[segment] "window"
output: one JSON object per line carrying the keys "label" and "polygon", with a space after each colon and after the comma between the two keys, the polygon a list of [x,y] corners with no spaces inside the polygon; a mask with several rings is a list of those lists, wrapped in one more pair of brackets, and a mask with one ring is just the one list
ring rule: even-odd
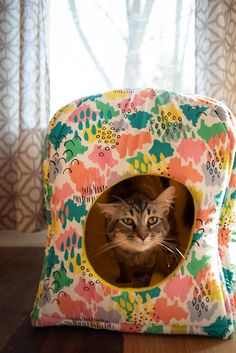
{"label": "window", "polygon": [[143,87],[166,88],[180,92],[193,93],[195,81],[194,36],[194,0],[167,0],[163,1],[157,0],[89,0],[85,1],[77,0],[50,0],[50,55],[51,115],[62,106],[80,97],[113,89]]}

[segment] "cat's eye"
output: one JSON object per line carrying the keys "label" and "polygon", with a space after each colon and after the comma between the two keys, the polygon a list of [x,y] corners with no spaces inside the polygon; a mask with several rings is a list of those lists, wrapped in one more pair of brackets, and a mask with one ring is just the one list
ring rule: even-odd
{"label": "cat's eye", "polygon": [[133,225],[133,219],[131,218],[122,218],[122,222],[127,225]]}
{"label": "cat's eye", "polygon": [[149,217],[147,222],[149,226],[150,225],[154,225],[158,223],[159,222],[159,218],[157,217]]}

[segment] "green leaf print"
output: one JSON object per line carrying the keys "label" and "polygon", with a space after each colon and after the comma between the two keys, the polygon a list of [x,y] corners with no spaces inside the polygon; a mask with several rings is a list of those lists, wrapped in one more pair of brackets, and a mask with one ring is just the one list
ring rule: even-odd
{"label": "green leaf print", "polygon": [[149,160],[146,161],[144,158],[144,157],[143,153],[139,152],[138,152],[136,156],[133,158],[128,158],[127,161],[129,163],[132,165],[133,165],[134,169],[138,171],[139,173],[143,173],[148,171],[148,165],[151,165],[151,161]]}
{"label": "green leaf print", "polygon": [[113,106],[112,106],[108,103],[106,103],[106,104],[100,101],[96,100],[96,106],[99,111],[100,109],[100,116],[101,118],[106,120],[107,123],[112,117],[115,117],[119,115],[120,114],[119,110],[115,110]]}
{"label": "green leaf print", "polygon": [[80,104],[83,103],[89,100],[93,102],[98,98],[102,97],[104,95],[100,94],[96,94],[98,95],[91,95],[82,99],[77,106],[78,106],[82,105]]}
{"label": "green leaf print", "polygon": [[223,191],[220,191],[215,197],[215,201],[218,208],[221,204],[222,202],[222,201],[224,194],[223,196]]}
{"label": "green leaf print", "polygon": [[129,115],[128,116],[129,122],[130,120],[131,125],[133,128],[142,129],[146,127],[147,123],[150,119],[152,116],[152,115],[146,112],[139,111],[139,112]]}
{"label": "green leaf print", "polygon": [[196,232],[198,233],[194,233],[192,240],[192,244],[193,244],[199,240],[204,236],[204,233],[202,232]]}
{"label": "green leaf print", "polygon": [[216,320],[215,322],[208,326],[203,328],[204,332],[206,332],[209,336],[218,337],[222,338],[226,336],[227,332],[230,331],[229,328],[232,324],[231,320],[227,319],[227,317],[225,316],[221,317],[219,316]]}
{"label": "green leaf print", "polygon": [[133,294],[124,291],[121,295],[114,297],[112,297],[112,300],[118,303],[121,308],[126,312],[128,319],[130,316],[137,307],[138,304],[136,300],[133,295]]}
{"label": "green leaf print", "polygon": [[161,142],[157,140],[155,140],[152,147],[149,151],[149,153],[155,155],[157,162],[160,162],[160,153],[161,153],[166,157],[172,156],[174,152],[174,149],[172,148],[170,143],[165,142]]}
{"label": "green leaf print", "polygon": [[157,298],[160,294],[161,291],[160,288],[154,288],[147,291],[139,292],[135,293],[142,298],[142,302],[145,303],[147,302],[149,298]]}
{"label": "green leaf print", "polygon": [[172,92],[163,91],[165,92],[163,92],[156,96],[155,102],[155,106],[151,109],[151,112],[155,114],[159,114],[159,106],[165,105],[168,104],[170,98],[172,94],[170,93]]}
{"label": "green leaf print", "polygon": [[225,268],[223,268],[223,272],[226,284],[226,286],[228,293],[232,293],[232,286],[231,284],[233,279],[234,273],[229,270]]}
{"label": "green leaf print", "polygon": [[199,119],[202,113],[208,109],[208,106],[194,106],[186,104],[184,105],[180,105],[180,107],[182,111],[189,121],[191,121],[194,126],[196,126]]}
{"label": "green leaf print", "polygon": [[53,275],[54,281],[53,283],[54,287],[54,291],[58,293],[61,290],[65,287],[69,287],[73,282],[73,280],[67,277],[66,271],[64,267],[65,266],[61,266],[60,270],[54,272]]}
{"label": "green leaf print", "polygon": [[156,326],[152,326],[148,327],[146,331],[144,332],[151,334],[159,334],[163,333],[163,325],[158,325]]}
{"label": "green leaf print", "polygon": [[205,267],[209,264],[211,256],[207,255],[203,255],[199,261],[196,257],[196,251],[193,251],[192,256],[192,258],[190,262],[187,266],[187,267],[189,271],[193,276],[195,278],[196,278],[198,273]]}
{"label": "green leaf print", "polygon": [[70,199],[64,204],[64,208],[59,210],[59,216],[62,222],[62,227],[65,229],[67,223],[67,219],[71,221],[74,219],[79,223],[81,219],[81,217],[85,216],[87,213],[85,204],[84,201],[81,205],[77,206],[72,199]]}
{"label": "green leaf print", "polygon": [[49,277],[50,277],[52,269],[53,269],[55,265],[59,263],[59,261],[58,257],[55,253],[55,251],[54,247],[51,247],[49,250],[47,261],[46,276]]}
{"label": "green leaf print", "polygon": [[66,138],[66,134],[67,135],[70,133],[72,133],[72,131],[71,127],[70,127],[65,124],[63,124],[60,122],[56,124],[56,125],[51,131],[49,135],[49,139],[50,141],[54,146],[56,150],[59,148],[61,141],[62,143],[63,138]]}
{"label": "green leaf print", "polygon": [[79,154],[84,154],[88,149],[88,147],[82,145],[81,140],[78,135],[78,132],[76,131],[73,139],[65,142],[64,145],[66,149],[65,152],[66,156],[66,160],[67,162],[71,160],[77,156]]}
{"label": "green leaf print", "polygon": [[227,130],[224,123],[220,122],[221,123],[216,123],[210,126],[208,126],[206,125],[204,120],[201,120],[201,123],[200,128],[198,131],[199,136],[203,139],[208,143],[210,139],[210,138],[214,138],[216,135],[220,136],[222,132],[226,135],[226,132]]}

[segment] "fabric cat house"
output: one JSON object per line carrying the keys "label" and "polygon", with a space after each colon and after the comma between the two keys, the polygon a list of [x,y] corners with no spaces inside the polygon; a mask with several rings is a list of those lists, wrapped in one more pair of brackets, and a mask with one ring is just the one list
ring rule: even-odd
{"label": "fabric cat house", "polygon": [[[33,326],[74,325],[130,332],[198,334],[226,338],[232,336],[236,323],[236,216],[236,198],[235,123],[232,114],[222,103],[203,97],[182,95],[167,91],[148,89],[114,91],[87,97],[78,100],[58,111],[51,120],[45,141],[44,158],[44,184],[48,223],[48,234],[42,274],[31,317]],[[185,249],[185,258],[168,277],[147,288],[121,288],[109,282],[96,272],[89,259],[85,241],[87,217],[97,199],[107,188],[125,178],[146,174],[163,175],[186,186],[192,195],[195,207],[194,224]],[[97,239],[96,216],[90,218],[95,226],[92,238]]]}

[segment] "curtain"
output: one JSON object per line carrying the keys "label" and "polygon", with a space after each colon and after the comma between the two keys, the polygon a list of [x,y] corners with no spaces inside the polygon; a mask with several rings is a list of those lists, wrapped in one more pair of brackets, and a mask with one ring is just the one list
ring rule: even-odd
{"label": "curtain", "polygon": [[[53,94],[57,87],[62,86],[65,102],[60,100],[58,107],[69,101],[66,95],[72,85],[72,81],[76,81],[76,90],[72,99],[77,98],[82,94],[87,94],[85,84],[92,92],[91,84],[97,82],[99,91],[104,90],[102,76],[93,72],[93,57],[83,60],[91,48],[98,57],[97,71],[102,68],[108,69],[107,62],[106,48],[101,50],[101,57],[97,50],[104,41],[91,45],[94,32],[87,30],[95,27],[93,23],[86,27],[87,22],[94,12],[96,19],[100,11],[103,15],[102,22],[106,19],[117,32],[121,34],[121,41],[130,49],[124,62],[125,73],[124,86],[146,86],[163,87],[185,92],[191,76],[190,72],[184,73],[188,64],[194,62],[194,57],[190,56],[191,42],[195,47],[195,92],[224,101],[236,115],[236,0],[178,0],[169,2],[156,0],[136,1],[125,1],[129,25],[120,29],[120,18],[116,12],[110,16],[98,2],[94,2],[96,11],[87,11],[87,16],[85,3],[72,0],[62,0],[59,7],[57,1],[49,0],[59,9],[66,4],[70,18],[62,33],[72,26],[80,37],[85,40],[85,55],[80,50],[78,59],[71,52],[71,41],[67,40],[70,45],[69,51],[62,48],[60,55],[56,55],[56,63],[65,54],[66,58],[60,71],[60,84],[58,85],[58,74],[52,88]],[[0,0],[0,229],[15,229],[26,232],[32,232],[44,228],[44,216],[42,182],[42,154],[44,133],[49,117],[49,78],[48,71],[47,38],[49,31],[47,24],[48,14],[47,0]],[[71,57],[76,59],[76,68],[73,75],[80,70],[79,80],[72,80],[68,72]],[[190,24],[191,20],[186,22],[186,18],[190,18],[195,5],[195,45]],[[141,29],[147,29],[153,21],[155,29],[160,22],[161,28],[145,36]],[[144,69],[131,70],[138,58]],[[121,48],[117,43],[110,51],[119,54]],[[116,74],[119,65],[111,69],[110,76]],[[56,38],[53,43],[62,43],[63,36]],[[123,88],[119,83],[114,79],[114,88]],[[60,28],[65,16],[65,10],[61,15]],[[88,79],[88,71],[92,72],[93,80]],[[172,15],[177,21],[170,21],[170,10]],[[140,58],[137,57],[137,45],[140,50]],[[57,15],[53,11],[52,23]],[[166,39],[164,35],[167,30],[169,34]],[[170,54],[167,50],[171,49],[174,42],[173,49]],[[85,11],[84,21],[82,17],[82,11]],[[92,37],[85,36],[92,32]],[[72,36],[74,44],[76,37]],[[83,72],[86,76],[83,82]],[[112,2],[113,6],[119,2]],[[65,81],[69,77],[68,85]],[[156,15],[160,16],[157,22]],[[158,39],[158,45],[154,40]],[[107,34],[112,32],[108,29]],[[85,61],[86,67],[82,66]],[[67,77],[62,76],[65,72]],[[164,16],[165,11],[169,12]]]}
{"label": "curtain", "polygon": [[0,5],[0,229],[15,229],[19,231],[30,232],[42,229],[44,222],[42,179],[42,162],[43,134],[47,125],[49,114],[49,84],[46,39],[47,35],[47,0],[1,0]]}
{"label": "curtain", "polygon": [[196,0],[195,10],[196,12],[195,20],[196,48],[196,92],[200,94],[210,96],[226,103],[235,115],[236,113],[236,0]]}

